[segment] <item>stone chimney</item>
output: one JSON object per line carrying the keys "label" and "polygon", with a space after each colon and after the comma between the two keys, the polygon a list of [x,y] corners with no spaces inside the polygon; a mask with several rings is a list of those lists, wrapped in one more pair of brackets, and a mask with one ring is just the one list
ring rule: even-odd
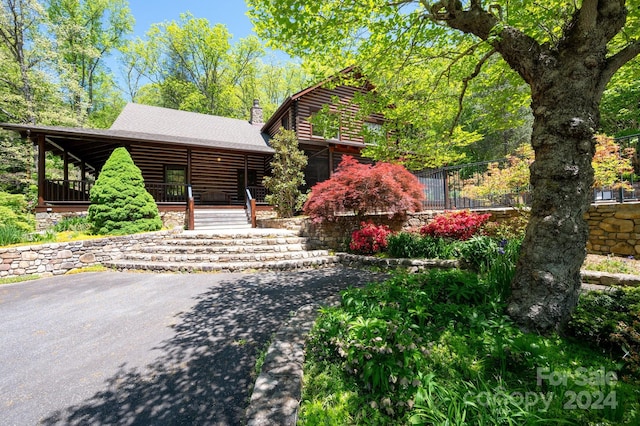
{"label": "stone chimney", "polygon": [[264,124],[263,117],[263,111],[259,104],[259,100],[258,99],[254,99],[253,104],[253,106],[250,111],[250,123],[254,125],[260,125]]}

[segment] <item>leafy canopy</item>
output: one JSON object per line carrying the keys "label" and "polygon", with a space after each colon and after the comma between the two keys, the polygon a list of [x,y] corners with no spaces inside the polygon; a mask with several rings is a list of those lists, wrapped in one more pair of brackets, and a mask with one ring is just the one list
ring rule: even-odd
{"label": "leafy canopy", "polygon": [[[381,160],[400,159],[413,168],[436,166],[501,157],[511,152],[497,151],[495,145],[513,149],[529,138],[531,121],[529,88],[496,51],[493,46],[501,30],[508,27],[517,28],[540,44],[557,45],[563,34],[563,29],[584,2],[511,0],[485,1],[431,1],[329,0],[321,2],[310,0],[249,0],[250,14],[258,34],[275,46],[314,64],[319,71],[331,72],[355,63],[384,97],[376,108],[383,110],[393,123],[411,124],[412,132],[379,144],[369,151],[370,155]],[[640,111],[635,93],[640,78],[636,61],[619,70],[625,77],[612,82],[604,97],[604,126],[619,133],[622,127],[637,125]],[[448,11],[454,9],[453,4],[460,4],[463,9],[484,8],[496,18],[496,24],[486,40],[448,28]],[[609,43],[609,55],[615,54],[636,41],[640,28],[640,11],[630,4],[626,25]],[[495,143],[482,143],[483,137]]]}

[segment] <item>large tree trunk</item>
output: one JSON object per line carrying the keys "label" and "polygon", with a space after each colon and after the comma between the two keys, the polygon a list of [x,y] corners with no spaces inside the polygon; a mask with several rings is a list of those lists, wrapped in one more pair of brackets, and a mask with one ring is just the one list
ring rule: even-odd
{"label": "large tree trunk", "polygon": [[535,151],[535,160],[531,167],[531,180],[533,199],[530,219],[512,287],[513,291],[508,308],[509,315],[523,328],[530,331],[547,332],[562,328],[577,303],[581,283],[580,270],[586,255],[586,244],[588,236],[588,227],[583,217],[592,199],[593,169],[591,163],[595,148],[594,134],[599,122],[598,102],[600,96],[597,92],[598,73],[585,67],[584,58],[565,58],[541,78],[540,84],[532,85],[532,107],[534,114],[532,145]]}
{"label": "large tree trunk", "polygon": [[585,258],[588,229],[583,217],[591,199],[593,175],[591,163],[594,152],[594,135],[599,123],[599,102],[606,85],[617,70],[640,53],[640,41],[632,41],[616,53],[607,58],[608,44],[625,26],[627,13],[625,0],[583,0],[571,18],[564,24],[562,35],[556,39],[542,44],[523,31],[500,22],[501,16],[484,9],[481,1],[469,1],[466,10],[461,2],[444,0],[433,3],[431,10],[432,18],[488,42],[531,87],[534,122],[532,140],[536,158],[531,168],[531,182],[533,189],[533,202],[531,216],[512,287],[512,294],[508,308],[509,314],[521,327],[532,331],[547,332],[560,329],[568,318],[576,304],[580,287],[580,268]]}

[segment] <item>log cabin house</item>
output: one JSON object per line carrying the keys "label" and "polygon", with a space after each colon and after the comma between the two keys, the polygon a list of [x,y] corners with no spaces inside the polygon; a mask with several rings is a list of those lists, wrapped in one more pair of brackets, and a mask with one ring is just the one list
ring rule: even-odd
{"label": "log cabin house", "polygon": [[[124,109],[109,129],[67,128],[63,127],[2,123],[0,127],[17,132],[37,146],[38,203],[36,207],[36,217],[39,230],[64,216],[86,213],[89,203],[89,190],[114,148],[125,146],[141,171],[147,188],[156,201],[165,225],[169,225],[167,218],[174,218],[172,225],[184,223],[186,229],[194,229],[194,211],[200,209],[246,209],[255,217],[256,210],[269,209],[264,202],[266,191],[260,182],[269,171],[274,151],[268,142],[282,128],[296,131],[300,146],[309,158],[305,174],[307,188],[327,179],[345,154],[357,157],[365,144],[361,129],[365,126],[375,127],[381,125],[383,117],[377,114],[353,123],[359,109],[352,98],[371,89],[366,85],[343,84],[333,77],[290,96],[265,124],[262,118],[262,110],[255,100],[248,121],[130,103]],[[62,179],[48,179],[45,159],[48,152],[61,157],[64,165]],[[313,117],[322,111],[329,120],[321,125],[314,124]],[[338,76],[352,73],[352,67],[342,71]]]}

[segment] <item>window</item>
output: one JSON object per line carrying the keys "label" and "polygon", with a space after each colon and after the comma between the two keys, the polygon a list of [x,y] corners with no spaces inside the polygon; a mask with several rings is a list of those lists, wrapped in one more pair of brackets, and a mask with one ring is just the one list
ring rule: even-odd
{"label": "window", "polygon": [[288,114],[284,116],[283,116],[281,120],[281,125],[285,130],[289,130],[291,129],[290,122],[290,118]]}
{"label": "window", "polygon": [[370,122],[364,122],[362,129],[362,135],[365,143],[374,144],[378,143],[382,139],[385,137],[384,130],[382,124]]}
{"label": "window", "polygon": [[183,198],[185,194],[186,174],[186,167],[182,166],[168,165],[165,168],[165,173],[166,195],[169,197],[173,197],[177,199]]}
{"label": "window", "polygon": [[339,113],[330,111],[326,106],[312,115],[309,120],[312,126],[312,135],[326,139],[340,139],[340,117]]}

